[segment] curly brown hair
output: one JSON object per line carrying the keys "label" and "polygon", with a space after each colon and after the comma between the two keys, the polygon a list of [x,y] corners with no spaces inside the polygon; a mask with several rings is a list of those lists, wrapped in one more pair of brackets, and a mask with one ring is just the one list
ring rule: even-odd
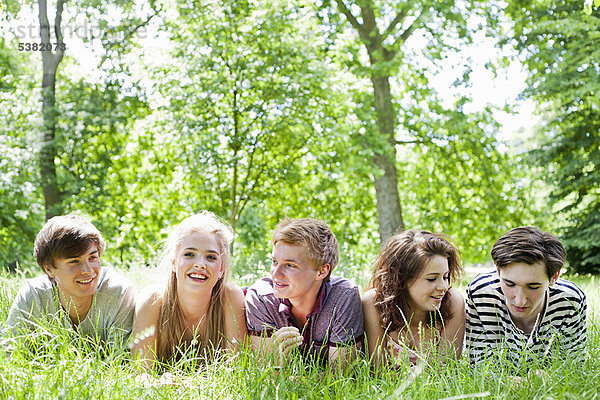
{"label": "curly brown hair", "polygon": [[[382,328],[387,331],[397,331],[406,326],[410,319],[409,295],[408,290],[414,281],[421,275],[429,261],[437,255],[447,258],[449,269],[449,279],[451,285],[459,278],[463,271],[460,259],[460,252],[452,240],[446,235],[433,233],[421,230],[407,230],[388,239],[375,261],[373,275],[368,287],[375,290],[374,305],[380,316]],[[430,311],[427,322],[430,326],[452,318],[452,313],[450,309],[450,292],[448,291],[443,299],[439,312]]]}

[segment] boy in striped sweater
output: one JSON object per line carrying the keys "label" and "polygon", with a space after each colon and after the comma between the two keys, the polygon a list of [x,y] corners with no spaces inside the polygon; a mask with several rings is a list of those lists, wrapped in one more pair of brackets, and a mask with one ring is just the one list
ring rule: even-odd
{"label": "boy in striped sweater", "polygon": [[467,312],[466,321],[466,348],[472,363],[477,363],[493,355],[502,355],[515,366],[534,358],[542,361],[548,356],[556,352],[567,355],[574,359],[583,359],[586,339],[586,296],[574,283],[558,278],[565,262],[566,254],[563,246],[555,236],[536,227],[517,227],[504,234],[494,245],[490,252],[497,271],[480,274],[469,284],[466,293]]}

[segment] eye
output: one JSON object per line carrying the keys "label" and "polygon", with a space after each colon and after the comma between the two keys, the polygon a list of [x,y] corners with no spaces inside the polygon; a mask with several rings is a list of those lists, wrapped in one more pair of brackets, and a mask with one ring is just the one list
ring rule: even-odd
{"label": "eye", "polygon": [[210,254],[212,255],[208,255],[207,258],[207,260],[212,261],[217,261],[218,257],[217,259],[217,256]]}
{"label": "eye", "polygon": [[194,257],[194,253],[189,251],[188,252],[184,252],[183,255],[183,256],[188,258],[193,257]]}
{"label": "eye", "polygon": [[88,259],[91,261],[96,261],[99,257],[95,255],[93,256],[92,256]]}
{"label": "eye", "polygon": [[450,277],[449,275],[446,275],[442,278],[446,281],[449,281]]}
{"label": "eye", "polygon": [[287,268],[296,268],[296,266],[292,264],[289,264],[289,263],[284,266]]}
{"label": "eye", "polygon": [[78,264],[79,262],[79,260],[75,259],[68,262],[71,264]]}
{"label": "eye", "polygon": [[516,284],[512,283],[505,282],[505,284],[507,287],[511,287],[516,286],[514,285]]}
{"label": "eye", "polygon": [[426,278],[427,281],[431,282],[435,282],[436,278]]}
{"label": "eye", "polygon": [[527,287],[531,290],[536,290],[540,288],[542,286],[529,286]]}

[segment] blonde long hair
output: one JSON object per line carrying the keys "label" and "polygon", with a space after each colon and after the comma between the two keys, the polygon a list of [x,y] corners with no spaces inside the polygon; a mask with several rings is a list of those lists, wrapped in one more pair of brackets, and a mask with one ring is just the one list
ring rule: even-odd
{"label": "blonde long hair", "polygon": [[230,269],[230,245],[233,239],[233,232],[229,224],[208,211],[203,211],[185,219],[173,229],[167,238],[161,260],[161,264],[169,271],[168,279],[164,292],[158,320],[158,330],[157,357],[160,361],[167,362],[177,359],[179,348],[184,350],[192,346],[192,341],[184,339],[189,329],[186,325],[179,303],[175,270],[171,266],[179,247],[186,236],[193,232],[209,233],[214,234],[220,250],[223,273],[213,288],[209,306],[205,317],[206,321],[198,331],[190,333],[198,343],[197,350],[202,354],[210,354],[223,347],[224,317],[225,286]]}

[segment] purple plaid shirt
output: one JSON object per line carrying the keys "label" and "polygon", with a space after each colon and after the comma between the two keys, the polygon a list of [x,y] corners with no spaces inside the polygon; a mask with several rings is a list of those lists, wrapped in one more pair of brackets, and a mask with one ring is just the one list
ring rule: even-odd
{"label": "purple plaid shirt", "polygon": [[[308,314],[306,323],[301,332],[304,338],[300,348],[302,354],[325,361],[327,360],[329,347],[341,344],[361,343],[363,338],[364,320],[360,296],[357,286],[346,279],[338,277],[332,277],[329,281],[323,284],[313,310]],[[258,336],[263,335],[270,336],[275,331],[286,326],[292,326],[300,328],[292,314],[292,306],[288,299],[277,298],[273,293],[272,280],[268,278],[263,278],[250,287],[246,294],[246,317],[248,330],[253,335]]]}

